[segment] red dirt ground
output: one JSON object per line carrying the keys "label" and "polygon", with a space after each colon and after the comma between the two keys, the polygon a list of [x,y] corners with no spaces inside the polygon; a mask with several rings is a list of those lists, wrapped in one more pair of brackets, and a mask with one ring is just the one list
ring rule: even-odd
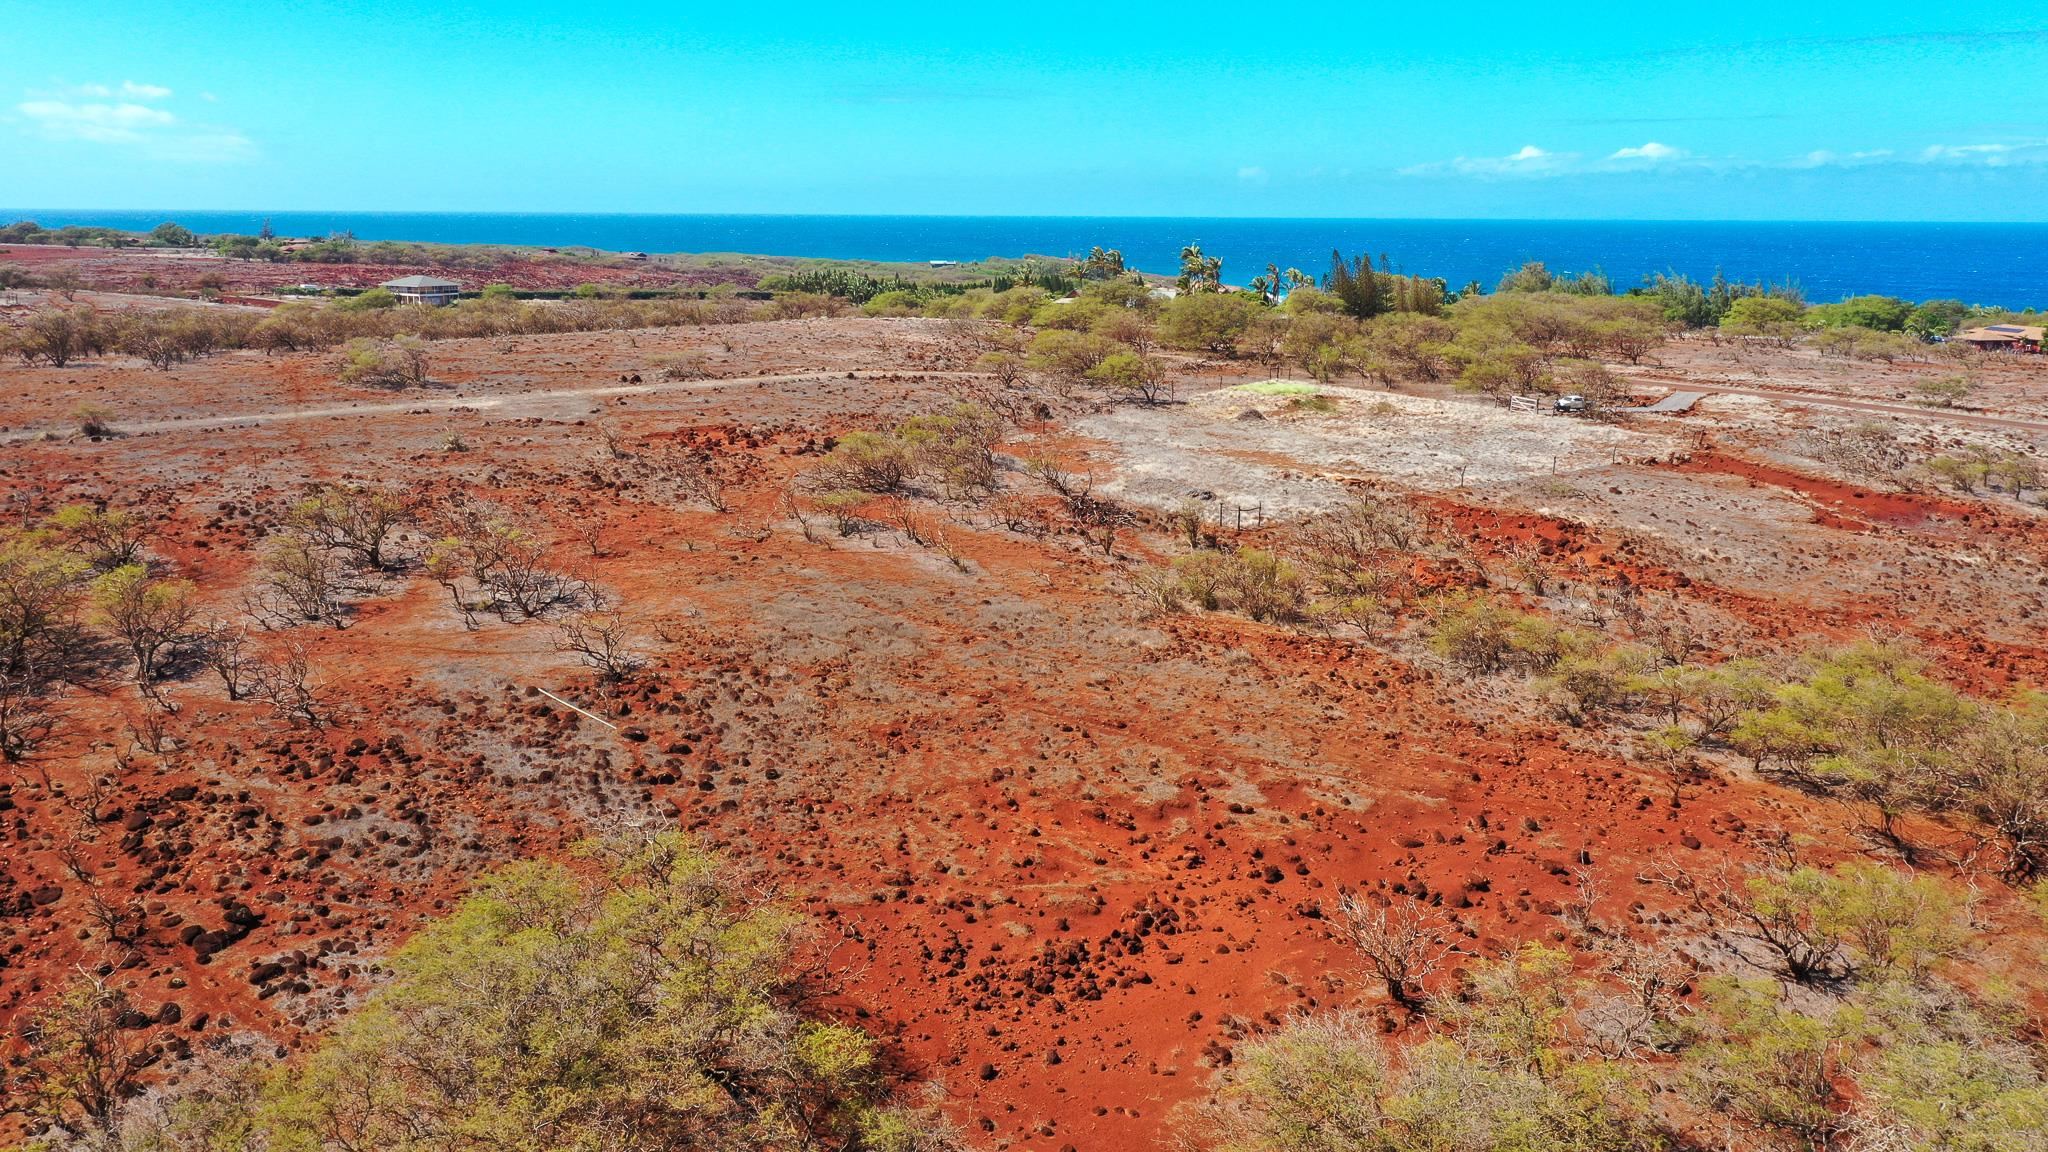
{"label": "red dirt ground", "polygon": [[[559,541],[555,558],[607,586],[638,621],[657,662],[613,709],[618,735],[547,701],[538,688],[605,708],[542,623],[464,629],[439,588],[415,575],[382,581],[344,629],[293,628],[336,707],[333,727],[295,731],[198,676],[173,684],[175,748],[136,750],[137,694],[118,681],[69,701],[61,735],[0,787],[0,1025],[11,1027],[76,965],[110,964],[144,1007],[178,1006],[150,1027],[172,1075],[191,1044],[243,1029],[295,1046],[378,982],[377,959],[497,862],[547,853],[617,821],[678,821],[814,916],[822,959],[842,988],[830,1006],[890,1040],[910,1070],[943,1083],[958,1119],[1015,1149],[1149,1147],[1238,1041],[1301,1007],[1366,1000],[1370,986],[1323,919],[1340,892],[1384,885],[1442,899],[1471,925],[1474,953],[1562,935],[1556,913],[1588,869],[1603,885],[1602,920],[1647,933],[1678,911],[1642,874],[1668,858],[1710,871],[1748,859],[1759,831],[1789,828],[1826,856],[1860,849],[1832,810],[1731,769],[1679,793],[1652,767],[1420,655],[1215,616],[1149,617],[1124,585],[1131,564],[1171,551],[1166,532],[1144,527],[1111,559],[1067,536],[1008,532],[969,508],[952,528],[966,571],[891,534],[809,541],[779,505],[784,479],[816,461],[823,437],[943,404],[974,354],[938,323],[839,320],[436,344],[434,406],[335,386],[332,357],[235,354],[164,374],[124,361],[1,371],[0,427],[49,428],[83,395],[152,430],[109,440],[15,440],[0,461],[0,495],[32,514],[99,497],[157,516],[157,555],[230,614],[264,536],[306,480],[376,480],[494,501]],[[1730,636],[1846,639],[1878,628],[1919,636],[1964,684],[2043,683],[2048,654],[2040,645],[1962,640],[1873,584],[1829,605],[1712,583],[1604,526],[1538,513],[1507,490],[1427,498],[1487,560],[1526,540],[1588,585],[1626,582],[1721,618]],[[1813,513],[1803,527],[1842,547],[1949,547],[1958,537],[2038,548],[2038,516],[1939,497],[1874,492],[1719,450],[1661,469],[1615,466],[1598,484],[1658,475],[1718,500],[1724,484],[1767,485]],[[686,502],[650,463],[670,441],[706,450],[731,476],[736,506],[723,516]],[[128,949],[81,937],[89,893],[140,886],[153,902],[149,935]],[[594,392],[682,350],[703,354],[714,378],[613,394]],[[1056,422],[1018,430],[1018,454],[1084,451]],[[359,413],[178,429],[180,421],[353,406]],[[595,517],[605,525],[594,551],[573,530]],[[625,456],[604,452],[598,420],[616,431]],[[438,450],[452,431],[470,451]]]}

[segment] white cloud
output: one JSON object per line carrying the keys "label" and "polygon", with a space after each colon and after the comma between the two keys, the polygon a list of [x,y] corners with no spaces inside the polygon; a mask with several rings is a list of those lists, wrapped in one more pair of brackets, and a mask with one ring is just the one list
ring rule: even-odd
{"label": "white cloud", "polygon": [[176,124],[176,117],[169,112],[134,103],[77,103],[60,100],[30,100],[17,105],[17,111],[40,128],[45,135],[53,139],[84,140],[107,143],[130,143],[142,141],[147,130]]}
{"label": "white cloud", "polygon": [[1266,184],[1270,178],[1266,169],[1260,166],[1244,166],[1237,169],[1237,177],[1239,181],[1251,184]]}
{"label": "white cloud", "polygon": [[2048,140],[2027,140],[2016,142],[1985,143],[1961,145],[1931,145],[1918,155],[1919,162],[1989,167],[2001,167],[2048,162]]}
{"label": "white cloud", "polygon": [[1659,162],[1682,159],[1689,155],[1683,150],[1654,141],[1650,141],[1638,147],[1625,147],[1616,151],[1608,159],[1612,161],[1636,161]]}
{"label": "white cloud", "polygon": [[1399,170],[1400,174],[1413,176],[1449,173],[1482,177],[1522,177],[1552,175],[1568,170],[1578,158],[1578,154],[1552,152],[1531,144],[1505,157],[1457,157],[1449,161],[1417,165]]}
{"label": "white cloud", "polygon": [[168,100],[175,94],[168,88],[129,80],[117,87],[101,84],[82,85],[56,92],[33,93],[15,106],[16,120],[25,128],[50,140],[130,148],[154,159],[187,162],[221,163],[247,159],[256,155],[256,145],[237,130],[214,125],[187,123],[172,111],[154,105]]}
{"label": "white cloud", "polygon": [[1847,151],[1818,149],[1794,156],[1763,159],[1730,155],[1701,155],[1655,140],[1588,157],[1576,152],[1550,151],[1532,144],[1506,156],[1457,158],[1399,168],[1398,175],[1414,177],[1464,176],[1479,179],[1493,179],[1644,174],[1652,171],[1732,174],[1744,171],[1845,169],[1888,165],[1920,165],[1984,169],[2048,166],[2048,136],[1975,143],[1937,144],[1918,149],[1877,148]]}
{"label": "white cloud", "polygon": [[101,84],[88,84],[76,86],[69,90],[70,94],[80,97],[103,99],[121,98],[126,100],[159,101],[174,95],[171,89],[156,85],[142,84],[129,80],[117,87]]}
{"label": "white cloud", "polygon": [[1533,145],[1525,145],[1522,149],[1511,155],[1502,159],[1496,163],[1511,166],[1534,166],[1547,164],[1557,159],[1557,155]]}
{"label": "white cloud", "polygon": [[1890,161],[1897,154],[1891,149],[1874,149],[1840,153],[1830,150],[1823,149],[1810,152],[1804,156],[1781,165],[1792,168],[1857,167]]}
{"label": "white cloud", "polygon": [[149,150],[154,157],[166,160],[195,163],[235,163],[253,159],[260,153],[254,142],[237,131],[221,130],[199,130],[154,141]]}

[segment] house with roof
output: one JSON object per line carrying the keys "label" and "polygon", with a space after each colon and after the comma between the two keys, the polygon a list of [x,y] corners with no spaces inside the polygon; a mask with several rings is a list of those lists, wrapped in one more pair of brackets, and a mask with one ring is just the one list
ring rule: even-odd
{"label": "house with roof", "polygon": [[1996,324],[1963,330],[1950,339],[1981,349],[2040,353],[2043,344],[2044,326]]}
{"label": "house with roof", "polygon": [[454,303],[460,291],[459,282],[420,275],[412,275],[385,282],[379,286],[389,291],[402,303],[441,306]]}

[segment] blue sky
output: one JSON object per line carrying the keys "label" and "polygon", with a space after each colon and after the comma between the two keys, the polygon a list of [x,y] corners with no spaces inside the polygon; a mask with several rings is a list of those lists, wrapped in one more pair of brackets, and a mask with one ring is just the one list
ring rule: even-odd
{"label": "blue sky", "polygon": [[0,2],[0,204],[18,207],[690,212],[2048,220],[2048,15],[1936,2],[1642,4],[1059,4],[711,5],[417,2]]}

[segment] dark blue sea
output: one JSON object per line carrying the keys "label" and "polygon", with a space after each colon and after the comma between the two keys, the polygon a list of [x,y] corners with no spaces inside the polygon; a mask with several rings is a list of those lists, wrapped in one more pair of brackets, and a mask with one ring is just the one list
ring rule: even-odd
{"label": "dark blue sea", "polygon": [[47,227],[75,224],[144,229],[171,218],[199,232],[256,232],[267,218],[278,235],[307,236],[347,230],[360,239],[591,247],[645,252],[723,252],[920,262],[1034,254],[1061,257],[1086,253],[1091,246],[1121,249],[1130,265],[1148,272],[1177,272],[1179,250],[1191,242],[1224,260],[1225,281],[1242,284],[1270,264],[1322,274],[1334,249],[1388,255],[1401,271],[1445,278],[1455,288],[1475,279],[1491,286],[1507,270],[1537,259],[1560,271],[1602,270],[1622,289],[1657,271],[1677,271],[1703,280],[1719,269],[1732,279],[1797,282],[1815,303],[1872,291],[1912,299],[1949,298],[2011,307],[2048,306],[2048,224],[1562,221],[1384,219],[516,214],[312,212],[0,210],[0,219],[34,219]]}

